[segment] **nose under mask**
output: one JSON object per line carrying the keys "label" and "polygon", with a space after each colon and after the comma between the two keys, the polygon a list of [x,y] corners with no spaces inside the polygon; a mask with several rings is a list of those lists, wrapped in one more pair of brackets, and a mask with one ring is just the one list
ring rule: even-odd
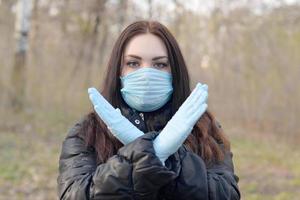
{"label": "nose under mask", "polygon": [[170,99],[173,91],[172,82],[172,76],[170,73],[149,67],[144,67],[142,68],[123,76],[120,77],[122,86],[121,93],[122,97],[127,104],[131,107],[139,111],[145,112],[149,112],[154,111],[160,108],[167,103]]}

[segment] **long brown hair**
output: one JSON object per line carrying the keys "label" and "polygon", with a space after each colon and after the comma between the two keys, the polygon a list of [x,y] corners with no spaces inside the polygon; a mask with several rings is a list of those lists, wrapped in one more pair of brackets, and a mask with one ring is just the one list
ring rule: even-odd
{"label": "long brown hair", "polygon": [[[157,21],[138,21],[125,28],[116,41],[112,50],[108,64],[106,76],[103,83],[101,93],[115,108],[121,108],[125,105],[120,93],[121,85],[119,77],[120,76],[124,49],[131,38],[139,34],[151,33],[157,36],[162,40],[166,47],[170,63],[173,80],[173,94],[171,100],[171,115],[172,117],[191,92],[190,87],[190,81],[185,62],[177,42],[174,37],[166,27]],[[202,157],[206,163],[213,160],[219,161],[223,159],[223,152],[218,143],[224,144],[225,149],[229,149],[229,142],[225,137],[223,131],[218,127],[217,122],[213,115],[207,110],[195,125],[192,132],[185,142],[186,147]],[[93,147],[97,153],[97,162],[100,163],[104,162],[116,152],[123,144],[114,137],[112,135],[106,127],[104,123],[93,110],[85,116],[79,133],[83,135],[87,146]],[[163,124],[167,123],[170,117],[166,117],[164,112],[160,109],[153,112],[147,113],[147,119],[146,123],[149,131],[152,131],[153,124],[159,122]]]}

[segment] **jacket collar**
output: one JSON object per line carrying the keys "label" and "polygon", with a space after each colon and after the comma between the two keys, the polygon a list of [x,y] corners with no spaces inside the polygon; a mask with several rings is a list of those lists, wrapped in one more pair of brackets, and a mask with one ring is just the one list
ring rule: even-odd
{"label": "jacket collar", "polygon": [[[148,132],[147,122],[150,116],[156,113],[162,114],[162,115],[168,119],[171,117],[171,101],[168,101],[163,107],[155,111],[151,112],[142,112],[130,107],[130,106],[123,102],[120,109],[123,115],[124,116],[133,124],[138,128],[145,133]],[[155,116],[153,120],[154,120],[153,127],[155,131],[157,131],[162,130],[165,125],[166,124],[162,122],[157,120],[156,122],[155,120]]]}

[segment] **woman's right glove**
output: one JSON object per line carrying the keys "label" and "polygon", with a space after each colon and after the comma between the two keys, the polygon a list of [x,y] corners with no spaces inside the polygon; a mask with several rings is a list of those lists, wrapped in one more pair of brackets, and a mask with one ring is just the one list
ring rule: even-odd
{"label": "woman's right glove", "polygon": [[118,138],[123,144],[127,144],[131,142],[140,136],[145,134],[141,131],[130,122],[127,118],[123,116],[118,108],[116,109],[94,88],[90,88],[88,89],[89,97],[94,106],[95,111],[107,126],[108,128],[114,136]]}

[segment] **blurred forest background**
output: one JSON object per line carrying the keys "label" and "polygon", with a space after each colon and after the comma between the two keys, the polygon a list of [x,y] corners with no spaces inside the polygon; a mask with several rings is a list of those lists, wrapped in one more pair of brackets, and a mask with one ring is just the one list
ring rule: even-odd
{"label": "blurred forest background", "polygon": [[300,1],[292,0],[214,0],[201,1],[167,0],[163,1],[153,0],[91,0],[87,1],[73,0],[0,0],[0,156],[0,199],[56,199],[56,184],[58,160],[62,142],[69,128],[92,108],[87,93],[87,88],[91,86],[100,87],[110,52],[117,37],[126,26],[136,20],[147,19],[158,20],[167,26],[177,39],[187,62],[192,81],[192,89],[198,81],[209,85],[209,108],[220,122],[231,143],[236,173],[240,178],[239,184],[243,199],[299,199],[300,193],[300,124]]}

